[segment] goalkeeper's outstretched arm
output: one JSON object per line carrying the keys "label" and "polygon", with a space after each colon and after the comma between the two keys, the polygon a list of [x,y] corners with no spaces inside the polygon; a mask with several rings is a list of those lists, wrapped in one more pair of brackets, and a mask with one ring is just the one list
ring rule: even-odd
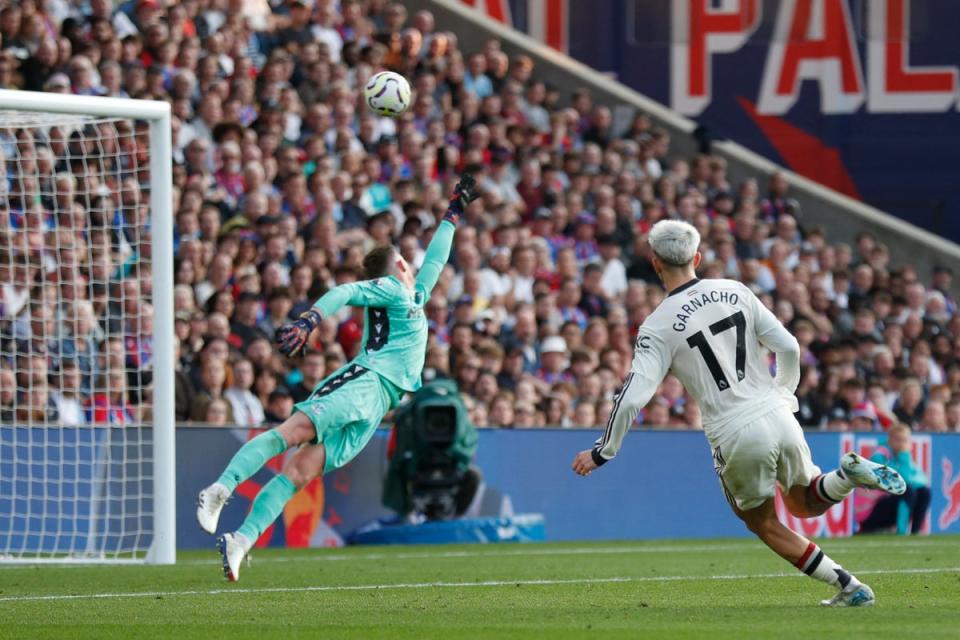
{"label": "goalkeeper's outstretched arm", "polygon": [[449,258],[456,226],[468,205],[479,196],[474,179],[470,174],[464,174],[456,186],[448,208],[430,243],[427,248],[423,264],[416,278],[416,287],[428,297],[437,282],[442,271]]}
{"label": "goalkeeper's outstretched arm", "polygon": [[428,297],[430,293],[438,281],[444,267],[449,259],[456,226],[452,221],[444,219],[440,224],[427,248],[422,265],[416,277],[416,287]]}

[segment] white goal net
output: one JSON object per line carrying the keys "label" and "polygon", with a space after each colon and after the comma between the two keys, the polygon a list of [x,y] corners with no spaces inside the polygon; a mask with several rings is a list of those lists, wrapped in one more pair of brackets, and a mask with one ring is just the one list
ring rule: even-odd
{"label": "white goal net", "polygon": [[170,217],[170,177],[152,155],[163,152],[162,118],[96,116],[102,103],[92,98],[90,113],[58,113],[53,110],[13,108],[0,91],[0,561],[172,561],[172,515],[163,511],[172,499],[172,425],[158,395],[167,398],[170,358],[160,355],[171,343],[160,336],[158,305],[169,308],[169,295],[158,295],[154,269],[170,270],[169,261],[156,257],[164,244],[155,240],[170,227],[159,220]]}

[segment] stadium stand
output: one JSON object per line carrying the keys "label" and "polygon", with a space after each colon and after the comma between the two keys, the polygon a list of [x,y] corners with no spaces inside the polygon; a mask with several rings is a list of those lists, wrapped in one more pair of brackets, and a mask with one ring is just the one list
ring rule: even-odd
{"label": "stadium stand", "polygon": [[[177,414],[180,420],[249,426],[284,419],[309,388],[359,350],[363,315],[349,311],[325,321],[313,336],[313,354],[293,363],[277,356],[271,345],[272,331],[331,286],[359,278],[362,255],[375,245],[394,241],[408,260],[417,265],[459,172],[475,172],[484,190],[458,234],[450,265],[427,308],[432,331],[425,375],[455,378],[476,424],[504,427],[589,426],[606,422],[617,387],[629,368],[636,328],[665,295],[649,262],[646,232],[659,219],[680,218],[695,224],[703,236],[703,277],[731,277],[745,281],[797,336],[803,348],[800,421],[810,427],[879,429],[901,421],[921,432],[960,431],[960,327],[949,264],[928,272],[891,260],[891,248],[866,231],[850,244],[833,242],[829,231],[806,220],[785,174],[731,181],[725,157],[674,152],[670,133],[639,111],[625,130],[614,129],[612,113],[585,89],[544,83],[531,57],[507,54],[495,39],[474,50],[462,50],[455,34],[438,28],[432,14],[381,0],[208,2],[195,0],[71,1],[0,0],[0,88],[169,100],[174,110],[176,249]],[[58,234],[73,233],[82,242],[85,224],[63,229],[67,201],[31,205],[5,196],[0,217],[0,354],[0,421],[13,421],[19,412],[49,412],[66,424],[85,420],[123,422],[141,414],[141,397],[102,398],[91,391],[101,357],[142,358],[150,353],[149,335],[130,336],[123,344],[97,341],[111,310],[83,300],[38,319],[36,272],[57,267],[39,254],[53,255]],[[366,112],[357,87],[380,68],[403,72],[415,86],[415,105],[395,122]],[[700,427],[699,411],[670,375],[638,421],[645,426]],[[17,359],[17,341],[29,340],[32,321],[62,323],[78,356],[65,358],[67,344],[47,345],[46,356]],[[81,252],[73,257],[83,278],[120,263],[120,256]],[[48,376],[77,381],[66,394],[33,393]],[[37,255],[18,253],[11,236],[37,233]],[[7,167],[7,182],[16,183],[16,167]]]}

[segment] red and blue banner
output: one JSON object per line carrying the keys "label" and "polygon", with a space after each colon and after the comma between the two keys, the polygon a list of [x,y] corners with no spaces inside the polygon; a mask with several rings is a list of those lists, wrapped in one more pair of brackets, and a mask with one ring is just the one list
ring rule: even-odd
{"label": "red and blue banner", "polygon": [[957,6],[952,0],[613,0],[597,2],[534,0],[465,0],[474,6],[601,71],[611,72],[621,81],[706,126],[715,137],[731,139],[803,175],[955,241],[960,241],[960,144],[960,80],[960,40],[953,35]]}

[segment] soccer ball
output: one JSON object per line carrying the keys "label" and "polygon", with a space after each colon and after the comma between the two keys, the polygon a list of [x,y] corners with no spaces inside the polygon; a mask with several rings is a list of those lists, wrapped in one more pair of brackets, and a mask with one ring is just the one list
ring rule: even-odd
{"label": "soccer ball", "polygon": [[364,97],[368,107],[374,112],[384,116],[395,117],[406,111],[410,105],[411,97],[411,89],[407,80],[402,76],[394,72],[385,71],[373,75],[368,81],[364,88]]}

